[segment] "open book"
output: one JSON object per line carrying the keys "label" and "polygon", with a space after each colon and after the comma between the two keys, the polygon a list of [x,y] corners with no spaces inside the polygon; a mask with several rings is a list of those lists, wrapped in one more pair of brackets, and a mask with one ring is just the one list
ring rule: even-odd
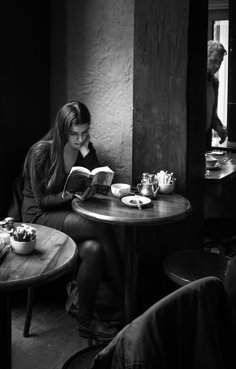
{"label": "open book", "polygon": [[114,172],[107,166],[99,167],[96,168],[91,171],[84,167],[78,166],[74,166],[69,173],[66,180],[63,190],[62,197],[64,197],[66,192],[72,193],[81,200],[84,200],[92,196],[97,192],[100,193],[107,194],[111,185],[114,176]]}

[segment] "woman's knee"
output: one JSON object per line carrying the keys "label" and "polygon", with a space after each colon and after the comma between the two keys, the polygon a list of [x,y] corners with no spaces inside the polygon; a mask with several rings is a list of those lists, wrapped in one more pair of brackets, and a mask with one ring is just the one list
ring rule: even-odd
{"label": "woman's knee", "polygon": [[[82,241],[80,242],[88,240],[91,236],[91,239],[100,239],[102,234],[106,231],[105,227],[102,223],[94,222],[90,220],[84,218],[73,212],[69,212],[71,213],[68,213],[64,220],[62,231],[69,235],[71,237],[77,242]],[[95,247],[94,245],[91,247]]]}
{"label": "woman's knee", "polygon": [[81,242],[79,245],[79,254],[81,258],[90,257],[100,257],[100,259],[103,255],[103,250],[101,244],[95,240],[88,240]]}

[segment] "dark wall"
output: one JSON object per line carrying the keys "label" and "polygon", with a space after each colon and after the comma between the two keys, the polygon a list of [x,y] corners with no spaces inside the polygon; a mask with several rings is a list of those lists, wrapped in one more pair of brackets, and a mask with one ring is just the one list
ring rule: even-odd
{"label": "dark wall", "polygon": [[27,2],[15,2],[14,7],[11,3],[4,5],[4,12],[1,12],[2,34],[2,41],[3,49],[1,53],[4,57],[1,63],[1,108],[0,169],[1,173],[0,190],[0,218],[5,217],[11,196],[11,186],[22,165],[26,153],[29,147],[47,131],[50,125],[49,118],[50,97],[49,93],[50,81],[50,2]]}

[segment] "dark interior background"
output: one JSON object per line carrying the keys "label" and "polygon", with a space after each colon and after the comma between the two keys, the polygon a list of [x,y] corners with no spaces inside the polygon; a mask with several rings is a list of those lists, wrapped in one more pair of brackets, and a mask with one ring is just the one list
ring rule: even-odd
{"label": "dark interior background", "polygon": [[22,3],[14,2],[14,7],[11,2],[6,2],[1,13],[2,34],[1,69],[1,119],[0,152],[0,168],[1,172],[0,189],[0,214],[1,218],[5,218],[11,197],[11,190],[14,179],[21,169],[25,155],[30,146],[50,128],[50,19],[50,2],[31,2],[27,1]]}

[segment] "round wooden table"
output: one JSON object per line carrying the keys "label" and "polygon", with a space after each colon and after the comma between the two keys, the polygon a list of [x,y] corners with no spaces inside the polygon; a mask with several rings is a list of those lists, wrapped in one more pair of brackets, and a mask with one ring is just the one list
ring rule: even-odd
{"label": "round wooden table", "polygon": [[92,198],[82,202],[76,199],[73,200],[72,205],[74,211],[88,219],[111,224],[124,226],[125,234],[124,256],[125,268],[125,298],[126,320],[128,322],[134,318],[135,314],[136,282],[137,262],[137,258],[135,246],[135,231],[137,226],[146,226],[171,223],[185,218],[187,213],[191,212],[191,206],[189,201],[184,197],[178,194],[162,195],[158,195],[157,199],[152,201],[150,205],[143,207],[141,211],[137,208],[129,207],[124,204],[117,198],[110,194],[106,196],[97,194]]}
{"label": "round wooden table", "polygon": [[31,224],[37,229],[37,237],[35,250],[30,255],[17,255],[11,250],[6,253],[0,263],[0,344],[1,350],[0,367],[7,368],[11,368],[11,310],[9,293],[14,290],[29,288],[44,284],[54,280],[60,277],[71,269],[76,259],[77,249],[75,242],[65,234],[52,228],[35,224]]}

